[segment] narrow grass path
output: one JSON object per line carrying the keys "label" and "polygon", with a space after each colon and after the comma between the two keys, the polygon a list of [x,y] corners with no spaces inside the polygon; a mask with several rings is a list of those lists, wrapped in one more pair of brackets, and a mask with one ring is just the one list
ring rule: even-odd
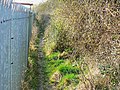
{"label": "narrow grass path", "polygon": [[38,90],[51,90],[51,87],[49,85],[49,81],[48,80],[50,79],[47,78],[46,69],[46,60],[44,59],[44,55],[42,47],[43,47],[43,37],[41,34],[40,40],[38,52],[38,57],[39,71],[39,85]]}
{"label": "narrow grass path", "polygon": [[44,75],[44,70],[43,72],[44,68],[44,63],[45,63],[43,59],[44,56],[42,51],[42,47],[43,41],[42,37],[40,37],[40,40],[38,53],[38,57],[39,61],[38,59],[39,69],[39,85],[38,90],[44,90],[44,80],[45,76]]}

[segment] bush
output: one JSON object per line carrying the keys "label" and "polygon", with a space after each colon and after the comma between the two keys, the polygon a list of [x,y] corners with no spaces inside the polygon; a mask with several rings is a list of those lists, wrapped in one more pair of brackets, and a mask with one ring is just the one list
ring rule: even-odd
{"label": "bush", "polygon": [[[52,53],[57,51],[62,52],[66,51],[66,50],[70,49],[68,57],[71,63],[77,62],[76,66],[81,67],[84,75],[83,76],[84,78],[92,83],[91,86],[95,87],[95,81],[96,75],[109,77],[109,84],[105,85],[105,87],[102,85],[100,86],[104,88],[109,87],[109,89],[115,88],[116,90],[119,86],[119,74],[118,76],[119,68],[119,41],[120,37],[119,32],[119,16],[120,12],[119,7],[119,0],[59,0],[61,1],[59,7],[55,8],[50,14],[51,19],[49,25],[45,31],[44,36],[44,50],[46,54],[46,55],[50,55]],[[67,65],[60,64],[62,65],[58,65],[60,72],[64,75],[69,74],[67,73],[73,74],[71,73],[80,74],[76,72],[79,72],[77,68]],[[85,67],[81,62],[80,64],[80,58],[83,57],[83,63],[86,63]],[[105,70],[101,68],[98,67],[101,66],[105,66]],[[57,60],[57,55],[53,60]],[[111,66],[109,67],[111,68],[106,68],[107,65]],[[83,78],[83,83],[85,83],[84,80]],[[94,71],[97,70],[99,71]],[[92,77],[94,78],[89,78]],[[97,87],[100,85],[96,86]]]}

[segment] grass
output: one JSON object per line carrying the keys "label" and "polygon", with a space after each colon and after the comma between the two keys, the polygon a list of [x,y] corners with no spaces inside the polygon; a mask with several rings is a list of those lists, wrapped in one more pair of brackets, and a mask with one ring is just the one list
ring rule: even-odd
{"label": "grass", "polygon": [[59,66],[59,71],[60,71],[62,75],[71,74],[79,74],[79,68],[71,66],[72,65],[67,65],[63,64]]}
{"label": "grass", "polygon": [[[78,76],[79,72],[79,68],[75,67],[77,66],[72,66],[72,63],[71,65],[70,60],[61,58],[60,60],[59,55],[62,53],[58,52],[53,52],[53,53],[45,57],[45,59],[47,63],[46,72],[48,73],[46,73],[49,79],[51,84],[55,83],[56,81],[52,79],[51,79],[56,72],[58,73],[56,74],[60,74],[61,78],[57,85],[58,88],[62,88],[60,87],[64,85],[68,85],[72,83],[74,83],[72,84],[77,85],[79,82],[79,80],[77,76]],[[69,83],[70,81],[71,83]]]}
{"label": "grass", "polygon": [[55,60],[59,59],[59,56],[60,52],[54,52],[46,57],[50,60]]}
{"label": "grass", "polygon": [[39,73],[38,68],[39,70],[38,59],[38,52],[39,38],[38,39],[39,35],[37,32],[37,30],[33,30],[33,32],[30,43],[29,52],[28,61],[28,65],[27,69],[25,73],[25,78],[23,82],[22,89],[23,90],[37,90],[37,89],[39,82]]}
{"label": "grass", "polygon": [[[60,89],[64,87],[65,88],[70,85],[73,84],[71,85],[76,86],[79,82],[78,76],[75,74],[68,74],[64,75],[58,85],[59,90]],[[67,88],[67,90],[68,90],[68,89]]]}

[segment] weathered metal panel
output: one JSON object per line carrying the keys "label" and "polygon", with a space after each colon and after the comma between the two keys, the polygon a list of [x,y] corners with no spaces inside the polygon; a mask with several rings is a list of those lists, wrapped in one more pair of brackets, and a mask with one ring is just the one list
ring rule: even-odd
{"label": "weathered metal panel", "polygon": [[10,38],[9,34],[10,30],[10,23],[8,22],[4,23],[5,21],[5,19],[9,19],[10,18],[9,11],[8,7],[2,6],[1,4],[0,15],[1,19],[0,17],[1,22],[0,29],[1,27],[0,32],[0,37],[1,35],[0,44],[0,49],[1,47],[0,53],[1,51],[0,55],[0,59],[1,63],[0,62],[1,66],[0,64],[1,68],[0,66],[1,70],[1,86],[0,84],[1,88],[0,86],[1,89],[0,90],[8,90],[10,87],[10,43],[9,38]]}
{"label": "weathered metal panel", "polygon": [[20,90],[21,80],[23,79],[24,75],[25,74],[23,74],[27,66],[28,49],[32,25],[33,20],[33,14],[32,12],[30,17],[30,10],[29,10],[21,5],[19,4],[11,4],[12,0],[0,0],[0,90]]}

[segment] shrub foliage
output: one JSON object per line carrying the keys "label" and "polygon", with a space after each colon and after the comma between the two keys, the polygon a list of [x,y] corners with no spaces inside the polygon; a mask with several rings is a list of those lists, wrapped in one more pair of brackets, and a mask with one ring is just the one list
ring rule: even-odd
{"label": "shrub foliage", "polygon": [[[49,1],[45,3],[51,3],[55,6],[53,7],[51,6],[52,8],[50,12],[46,12],[49,13],[50,17],[49,25],[45,28],[44,37],[44,52],[48,55],[54,52],[58,51],[62,53],[62,52],[66,51],[71,62],[71,63],[76,65],[82,73],[81,73],[79,78],[81,81],[81,83],[85,84],[85,89],[88,90],[88,88],[99,90],[118,90],[120,86],[119,87],[120,81],[119,75],[120,57],[120,1],[118,0],[56,0],[55,4],[52,0],[49,0]],[[63,67],[59,70],[66,74],[66,68],[68,69],[72,67]],[[71,69],[67,71],[69,72],[73,72],[75,71]],[[80,84],[79,87],[83,87]],[[82,76],[82,81],[81,79]]]}

